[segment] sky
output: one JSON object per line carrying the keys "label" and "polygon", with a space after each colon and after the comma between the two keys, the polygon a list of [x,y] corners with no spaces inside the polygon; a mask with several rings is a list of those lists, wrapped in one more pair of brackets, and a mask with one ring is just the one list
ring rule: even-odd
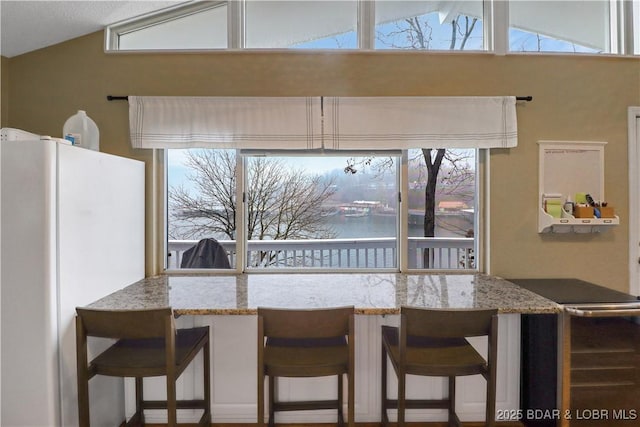
{"label": "sky", "polygon": [[[298,156],[282,158],[294,167],[307,170],[317,174],[323,174],[335,170],[342,172],[347,164],[348,154],[343,157],[328,156],[324,157],[313,156],[315,157]],[[188,168],[184,166],[185,156],[187,150],[168,150],[167,161],[168,170],[167,175],[169,187],[181,184],[188,186],[188,181],[185,179],[188,172]]]}

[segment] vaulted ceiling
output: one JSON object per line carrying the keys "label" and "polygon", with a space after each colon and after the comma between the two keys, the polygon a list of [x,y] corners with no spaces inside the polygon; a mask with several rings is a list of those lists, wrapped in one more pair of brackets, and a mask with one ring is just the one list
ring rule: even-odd
{"label": "vaulted ceiling", "polygon": [[13,57],[103,29],[107,25],[181,3],[185,1],[14,1],[0,0],[0,55],[7,57]]}

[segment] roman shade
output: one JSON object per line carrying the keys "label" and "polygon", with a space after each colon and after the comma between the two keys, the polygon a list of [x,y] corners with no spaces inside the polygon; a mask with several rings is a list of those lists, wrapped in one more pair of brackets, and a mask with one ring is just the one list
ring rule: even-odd
{"label": "roman shade", "polygon": [[517,146],[516,97],[149,97],[129,96],[130,131],[133,148],[195,148],[279,149],[376,150],[416,148],[508,148]]}

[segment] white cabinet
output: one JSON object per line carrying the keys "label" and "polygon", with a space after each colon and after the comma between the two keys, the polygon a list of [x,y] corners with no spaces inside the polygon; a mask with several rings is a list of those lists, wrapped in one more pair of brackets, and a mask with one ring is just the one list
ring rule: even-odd
{"label": "white cabinet", "polygon": [[[538,233],[585,233],[598,232],[604,230],[608,227],[619,224],[619,217],[615,216],[598,218],[594,216],[585,218],[578,218],[562,207],[567,198],[574,202],[577,194],[589,194],[597,201],[606,201],[604,193],[604,147],[607,142],[543,141],[539,141],[539,166]],[[544,207],[547,199],[555,200],[561,199],[560,207],[554,207],[555,212],[549,207]]]}

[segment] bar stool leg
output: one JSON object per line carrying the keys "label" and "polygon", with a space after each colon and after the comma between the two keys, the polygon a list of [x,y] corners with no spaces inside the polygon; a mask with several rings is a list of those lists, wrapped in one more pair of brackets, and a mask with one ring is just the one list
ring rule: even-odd
{"label": "bar stool leg", "polygon": [[448,426],[457,426],[457,417],[455,412],[455,408],[456,380],[455,376],[449,376],[448,379]]}
{"label": "bar stool leg", "polygon": [[406,403],[405,401],[406,377],[403,369],[398,369],[398,392],[397,419],[397,423],[398,427],[404,427],[405,421],[405,411]]}
{"label": "bar stool leg", "polygon": [[495,425],[496,392],[496,383],[495,379],[492,381],[487,380],[487,390],[486,413],[486,427],[494,427]]}
{"label": "bar stool leg", "polygon": [[350,371],[348,374],[348,423],[349,427],[355,427],[355,383],[354,372]]}
{"label": "bar stool leg", "polygon": [[269,422],[269,427],[275,427],[275,410],[274,405],[275,407],[276,391],[276,377],[271,375],[269,377],[269,419],[268,424]]}
{"label": "bar stool leg", "polygon": [[86,332],[82,321],[78,316],[76,319],[76,341],[77,355],[76,359],[77,363],[77,378],[78,400],[78,405],[79,427],[89,427],[90,423],[89,402],[89,391],[88,384],[89,380],[88,369],[88,360]]}
{"label": "bar stool leg", "polygon": [[337,393],[338,394],[337,399],[338,404],[337,413],[337,423],[339,427],[344,427],[343,404],[343,380],[342,375],[338,374],[337,377],[338,388]]}
{"label": "bar stool leg", "polygon": [[212,420],[211,407],[211,383],[210,370],[211,372],[210,363],[210,345],[208,341],[203,348],[203,355],[204,379],[203,377],[204,384],[204,388],[203,392],[204,396],[205,411],[203,415],[203,422],[206,426],[210,425]]}
{"label": "bar stool leg", "polygon": [[144,424],[144,417],[143,402],[144,398],[143,389],[143,377],[136,377],[135,380],[136,407],[136,412],[133,417],[141,424]]}
{"label": "bar stool leg", "polygon": [[89,427],[90,425],[89,403],[88,380],[82,378],[79,382],[80,386],[78,388],[78,396],[79,418],[79,423],[80,427]]}
{"label": "bar stool leg", "polygon": [[176,392],[175,377],[167,375],[167,407],[168,427],[177,427],[177,417]]}

